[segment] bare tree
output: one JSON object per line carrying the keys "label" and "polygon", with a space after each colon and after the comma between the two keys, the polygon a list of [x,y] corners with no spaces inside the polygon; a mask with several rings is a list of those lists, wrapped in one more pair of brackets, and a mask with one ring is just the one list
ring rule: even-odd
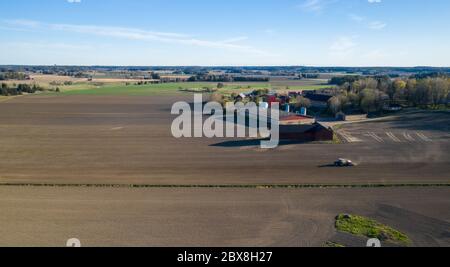
{"label": "bare tree", "polygon": [[295,107],[298,108],[309,108],[311,105],[311,101],[308,99],[302,96],[297,96],[296,101]]}
{"label": "bare tree", "polygon": [[213,93],[210,97],[210,101],[221,103],[222,103],[223,99],[223,95],[218,93]]}
{"label": "bare tree", "polygon": [[431,101],[433,105],[437,105],[445,103],[448,93],[449,90],[448,85],[448,81],[444,79],[440,78],[432,78],[430,81],[431,92],[430,93]]}
{"label": "bare tree", "polygon": [[341,100],[339,96],[333,96],[328,102],[328,107],[330,111],[332,114],[336,114],[342,110],[342,104]]}
{"label": "bare tree", "polygon": [[360,99],[361,97],[361,108],[364,112],[368,112],[367,113],[380,111],[385,103],[385,101],[388,97],[387,95],[379,91],[379,90],[367,88],[361,92]]}

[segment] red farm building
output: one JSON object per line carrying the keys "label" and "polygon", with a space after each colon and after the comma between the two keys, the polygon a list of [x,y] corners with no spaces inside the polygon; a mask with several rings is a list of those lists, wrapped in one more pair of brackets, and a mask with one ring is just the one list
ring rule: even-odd
{"label": "red farm building", "polygon": [[280,117],[280,140],[289,140],[306,142],[319,141],[329,141],[333,140],[334,134],[333,129],[326,127],[321,124],[316,122],[315,118],[311,117],[292,114],[293,115],[285,115]]}

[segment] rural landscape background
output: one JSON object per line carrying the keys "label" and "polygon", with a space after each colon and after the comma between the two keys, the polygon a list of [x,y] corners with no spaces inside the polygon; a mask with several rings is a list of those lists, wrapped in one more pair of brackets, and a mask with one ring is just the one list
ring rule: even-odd
{"label": "rural landscape background", "polygon": [[[401,247],[432,246],[450,247],[450,70],[448,1],[337,0],[229,1],[18,0],[0,2],[0,45],[0,246],[65,246],[68,239],[77,237],[84,246],[141,246],[362,247],[370,237],[379,239],[383,246]],[[180,101],[193,102],[195,94],[202,94],[204,100],[217,102],[225,107],[229,103],[256,103],[260,108],[270,109],[273,103],[280,103],[280,145],[274,149],[260,149],[261,138],[174,138],[170,128],[177,115],[171,114],[172,105]],[[231,116],[249,116],[234,111]],[[249,130],[250,125],[234,125]]]}

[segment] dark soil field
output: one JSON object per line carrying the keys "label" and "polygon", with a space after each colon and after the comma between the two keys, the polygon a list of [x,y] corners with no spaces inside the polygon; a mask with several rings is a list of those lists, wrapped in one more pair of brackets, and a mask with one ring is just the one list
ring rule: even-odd
{"label": "dark soil field", "polygon": [[0,246],[64,246],[68,238],[78,238],[84,246],[294,246],[321,246],[328,241],[341,242],[349,246],[366,246],[364,238],[350,238],[334,230],[334,217],[340,213],[359,214],[370,217],[396,228],[409,236],[415,246],[450,246],[450,189],[446,188],[321,189],[176,189],[86,188],[0,187]]}
{"label": "dark soil field", "polygon": [[[340,213],[351,213],[371,217],[405,232],[413,241],[413,246],[449,246],[450,192],[447,186],[434,186],[450,183],[448,113],[423,112],[407,114],[394,120],[346,125],[339,130],[343,144],[302,144],[282,143],[276,150],[260,150],[258,142],[249,140],[211,139],[176,139],[171,136],[170,126],[174,117],[170,114],[171,104],[181,100],[191,100],[188,95],[174,96],[27,96],[10,99],[0,105],[0,246],[63,246],[68,238],[77,237],[87,246],[320,246],[328,241],[343,242],[352,246],[364,246],[364,239],[351,238],[333,230],[334,217]],[[334,168],[329,165],[339,157],[350,158],[359,164],[354,168]],[[317,185],[345,186],[345,188],[272,188],[260,186]],[[186,186],[204,186],[200,188],[190,188]]]}
{"label": "dark soil field", "polygon": [[[421,127],[417,121],[426,121],[437,115],[440,119],[438,123],[431,123],[436,128],[410,128],[402,118],[395,123],[377,123],[350,125],[343,129],[348,133],[360,137],[360,142],[337,144],[296,144],[282,143],[276,150],[261,150],[258,142],[247,140],[213,139],[204,138],[190,139],[176,139],[172,137],[170,127],[174,117],[170,114],[171,104],[184,99],[191,100],[188,96],[127,97],[113,96],[31,96],[12,99],[0,104],[0,183],[60,183],[178,185],[317,184],[349,184],[450,183],[450,146],[448,131],[436,130],[450,124],[450,115],[431,113],[413,122]],[[354,168],[335,168],[328,166],[340,157],[352,159],[360,165]],[[384,132],[409,132],[415,141],[394,142]],[[373,137],[362,135],[363,132],[378,132],[382,142],[376,141]],[[398,139],[405,138],[398,134]]]}

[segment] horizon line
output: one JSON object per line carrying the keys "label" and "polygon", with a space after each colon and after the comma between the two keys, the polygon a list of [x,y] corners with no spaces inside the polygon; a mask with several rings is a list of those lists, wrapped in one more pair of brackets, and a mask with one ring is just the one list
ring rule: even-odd
{"label": "horizon line", "polygon": [[324,68],[449,68],[450,70],[450,66],[431,66],[425,65],[403,66],[391,66],[387,65],[383,66],[382,65],[376,66],[370,66],[332,65],[112,65],[90,64],[83,64],[79,65],[75,64],[56,64],[52,65],[46,64],[0,64],[0,67],[6,67],[11,66],[15,67],[20,66],[43,67],[215,67],[220,68],[229,67],[233,67],[237,68],[242,67],[289,67]]}

